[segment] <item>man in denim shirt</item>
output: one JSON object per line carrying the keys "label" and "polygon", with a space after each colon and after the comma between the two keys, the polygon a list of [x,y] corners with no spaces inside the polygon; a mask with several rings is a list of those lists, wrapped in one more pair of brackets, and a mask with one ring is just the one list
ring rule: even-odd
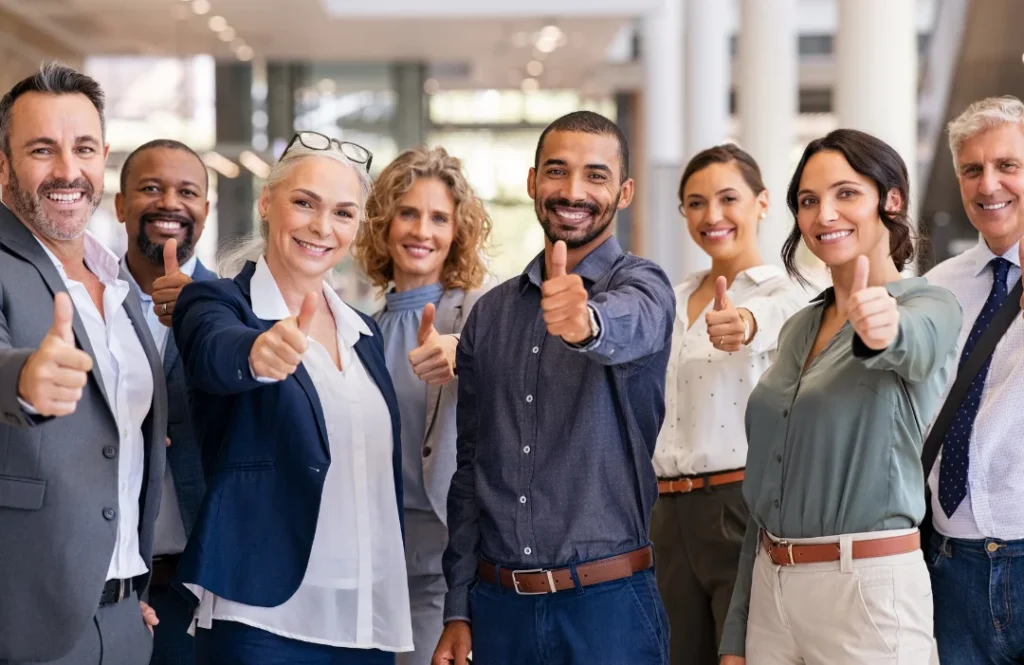
{"label": "man in denim shirt", "polygon": [[456,355],[459,378],[457,465],[448,500],[450,542],[443,561],[449,589],[445,605],[445,629],[434,656],[434,665],[464,665],[470,649],[481,665],[560,663],[660,665],[668,662],[668,626],[653,574],[653,561],[648,534],[650,511],[659,493],[651,460],[664,413],[664,385],[675,307],[673,290],[664,272],[651,262],[623,252],[612,234],[615,213],[631,204],[635,185],[628,175],[628,149],[622,131],[605,117],[583,110],[556,120],[542,133],[527,185],[546,238],[545,250],[528,265],[524,273],[483,295],[469,317]]}

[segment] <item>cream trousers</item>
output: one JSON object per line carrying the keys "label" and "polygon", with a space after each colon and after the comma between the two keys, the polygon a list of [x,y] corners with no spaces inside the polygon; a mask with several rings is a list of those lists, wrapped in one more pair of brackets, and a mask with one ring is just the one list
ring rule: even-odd
{"label": "cream trousers", "polygon": [[842,560],[835,562],[776,566],[759,545],[753,572],[746,641],[746,665],[927,665],[934,663],[933,604],[929,574],[921,551],[877,558],[852,560],[850,543],[860,539],[900,535],[908,531],[891,531],[826,538],[789,540],[793,543],[839,542]]}

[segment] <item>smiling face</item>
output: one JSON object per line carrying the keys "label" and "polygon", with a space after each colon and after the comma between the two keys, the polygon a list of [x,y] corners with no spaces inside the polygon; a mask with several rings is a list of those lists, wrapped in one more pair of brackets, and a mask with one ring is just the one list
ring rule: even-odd
{"label": "smiling face", "polygon": [[416,179],[410,188],[397,202],[395,214],[389,225],[387,244],[392,263],[394,280],[397,290],[402,291],[439,282],[455,235],[455,202],[452,193],[446,184],[437,178]]}
{"label": "smiling face", "polygon": [[159,147],[145,150],[134,157],[126,174],[125,191],[116,197],[115,205],[119,221],[125,224],[130,243],[134,243],[140,254],[152,263],[163,265],[163,245],[170,239],[176,239],[179,263],[190,258],[205,226],[209,205],[207,198],[205,166],[194,156],[182,150]]}
{"label": "smiling face", "polygon": [[957,175],[963,204],[971,224],[982,234],[993,253],[1001,256],[1024,235],[1024,208],[1020,199],[1024,192],[1024,130],[1018,125],[1003,124],[966,139],[957,154]]}
{"label": "smiling face", "polygon": [[81,237],[102,198],[104,169],[107,150],[102,141],[102,125],[99,113],[87,97],[81,94],[54,95],[31,91],[19,97],[12,106],[8,155],[0,155],[0,182],[3,186],[4,200],[14,213],[40,236],[54,242],[64,242]]}
{"label": "smiling face", "polygon": [[720,261],[731,261],[742,255],[757,251],[757,224],[767,211],[769,194],[765,191],[755,195],[747,183],[736,162],[732,161],[727,163],[713,163],[691,175],[686,183],[680,210],[685,216],[689,232],[695,243],[713,259]]}
{"label": "smiling face", "polygon": [[[889,257],[889,234],[879,215],[879,199],[877,186],[873,180],[855,171],[839,151],[824,150],[815,154],[807,161],[801,176],[797,198],[797,222],[805,242],[812,253],[829,267],[834,268],[847,264],[861,255],[867,255],[872,262]],[[897,192],[893,190],[888,194],[887,209],[899,209],[902,203]]]}
{"label": "smiling face", "polygon": [[271,188],[265,187],[259,202],[260,216],[267,221],[266,259],[276,278],[281,279],[287,274],[300,281],[321,280],[344,257],[357,231],[364,203],[360,180],[352,165],[347,165],[329,157],[308,156],[295,159],[289,166],[285,177]]}
{"label": "smiling face", "polygon": [[549,241],[563,240],[569,249],[600,244],[611,232],[611,225],[617,211],[630,205],[633,194],[633,179],[622,180],[620,150],[617,139],[613,135],[565,131],[552,131],[545,138],[539,154],[538,167],[529,171],[528,192],[535,203],[535,211]]}

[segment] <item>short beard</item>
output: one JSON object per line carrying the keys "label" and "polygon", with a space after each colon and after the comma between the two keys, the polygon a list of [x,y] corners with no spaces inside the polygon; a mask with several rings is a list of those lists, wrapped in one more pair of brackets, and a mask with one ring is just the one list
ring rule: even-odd
{"label": "short beard", "polygon": [[[102,197],[102,190],[97,193],[89,182],[83,178],[70,182],[53,179],[43,182],[35,196],[21,188],[15,169],[10,170],[10,180],[5,192],[5,198],[11,210],[24,222],[30,225],[43,236],[52,241],[64,242],[76,239],[84,234],[92,215],[100,204]],[[53,189],[83,189],[85,197],[89,199],[90,205],[84,220],[72,225],[60,219],[51,219],[42,212],[42,199],[45,194]]]}
{"label": "short beard", "polygon": [[[621,198],[620,193],[608,208],[603,216],[596,217],[601,211],[592,203],[581,201],[571,202],[566,199],[556,198],[535,202],[535,212],[545,234],[548,239],[552,244],[560,240],[565,242],[567,249],[577,249],[587,245],[603,234],[613,221]],[[582,230],[582,234],[577,236],[565,234],[559,236],[551,219],[554,206],[584,208],[591,212],[594,219],[590,226]]]}
{"label": "short beard", "polygon": [[178,217],[186,231],[185,239],[179,244],[176,251],[178,264],[184,263],[191,257],[194,247],[194,223],[180,215],[154,214],[144,213],[139,219],[139,232],[135,243],[142,254],[151,264],[163,266],[164,262],[163,252],[164,244],[153,243],[149,238],[146,232],[146,228],[153,218],[157,217],[161,218]]}

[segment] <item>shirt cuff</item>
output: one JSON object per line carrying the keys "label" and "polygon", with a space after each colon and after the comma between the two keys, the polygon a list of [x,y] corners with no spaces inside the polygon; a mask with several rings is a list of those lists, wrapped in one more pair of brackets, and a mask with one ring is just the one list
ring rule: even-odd
{"label": "shirt cuff", "polygon": [[579,343],[575,344],[562,341],[571,349],[580,352],[586,352],[594,350],[599,346],[604,337],[604,331],[605,329],[599,309],[588,303],[589,312],[593,313],[594,317],[597,322],[598,334],[584,343]]}
{"label": "shirt cuff", "polygon": [[452,588],[446,593],[444,603],[443,620],[446,625],[449,621],[460,620],[470,622],[469,591],[467,586]]}
{"label": "shirt cuff", "polygon": [[250,371],[252,378],[261,383],[265,384],[276,383],[277,381],[276,379],[258,376],[253,368],[251,361],[248,361]]}
{"label": "shirt cuff", "polygon": [[40,414],[37,410],[20,397],[17,398],[19,404],[26,414],[33,416],[39,416]]}

